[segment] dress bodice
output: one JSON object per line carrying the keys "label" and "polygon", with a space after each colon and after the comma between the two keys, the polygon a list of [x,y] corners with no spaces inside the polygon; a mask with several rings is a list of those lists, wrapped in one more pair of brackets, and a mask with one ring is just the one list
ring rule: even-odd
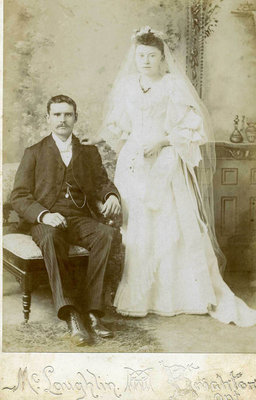
{"label": "dress bodice", "polygon": [[170,74],[166,74],[152,85],[151,89],[146,93],[143,92],[140,86],[138,74],[131,75],[124,80],[120,82],[114,96],[113,102],[106,121],[106,129],[103,137],[115,151],[119,147],[118,142],[123,141],[134,142],[139,150],[146,144],[156,144],[165,137],[185,162],[193,166],[198,165],[201,158],[199,145],[205,142],[205,135],[202,118],[194,106],[190,104],[190,98],[183,94],[179,84]]}
{"label": "dress bodice", "polygon": [[170,91],[168,89],[168,80],[165,76],[159,80],[153,83],[151,89],[146,93],[143,92],[140,86],[138,77],[137,75],[133,75],[126,81],[124,91],[124,100],[120,106],[123,107],[123,111],[126,115],[127,121],[126,129],[130,130],[131,139],[135,140],[141,143],[149,142],[161,139],[165,134],[165,122],[170,95]]}

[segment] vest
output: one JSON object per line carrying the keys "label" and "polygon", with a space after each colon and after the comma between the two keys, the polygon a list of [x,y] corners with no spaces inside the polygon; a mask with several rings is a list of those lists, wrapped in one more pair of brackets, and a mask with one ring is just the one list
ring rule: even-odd
{"label": "vest", "polygon": [[65,173],[60,192],[58,197],[55,203],[50,210],[52,212],[58,212],[65,217],[78,216],[92,216],[85,202],[85,197],[74,178],[72,167],[72,162],[70,162],[67,168],[65,165]]}

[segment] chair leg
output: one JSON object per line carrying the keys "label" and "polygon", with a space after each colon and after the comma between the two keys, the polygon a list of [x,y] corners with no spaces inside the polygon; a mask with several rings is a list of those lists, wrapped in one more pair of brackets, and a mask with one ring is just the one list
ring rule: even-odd
{"label": "chair leg", "polygon": [[25,323],[27,323],[29,319],[30,310],[31,300],[31,292],[27,290],[26,292],[26,289],[23,293],[22,299],[23,305],[23,310]]}
{"label": "chair leg", "polygon": [[31,275],[28,273],[26,273],[22,281],[23,294],[22,299],[23,307],[23,311],[25,323],[27,323],[29,319],[31,302],[31,294],[32,290],[31,279]]}

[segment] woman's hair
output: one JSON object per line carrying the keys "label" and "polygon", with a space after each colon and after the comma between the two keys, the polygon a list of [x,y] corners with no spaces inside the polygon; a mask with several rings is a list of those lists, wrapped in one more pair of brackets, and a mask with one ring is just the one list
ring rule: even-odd
{"label": "woman's hair", "polygon": [[144,34],[136,36],[135,40],[135,44],[138,45],[145,45],[152,46],[158,48],[161,52],[164,57],[164,44],[162,40],[158,37],[153,34],[155,33],[149,32]]}

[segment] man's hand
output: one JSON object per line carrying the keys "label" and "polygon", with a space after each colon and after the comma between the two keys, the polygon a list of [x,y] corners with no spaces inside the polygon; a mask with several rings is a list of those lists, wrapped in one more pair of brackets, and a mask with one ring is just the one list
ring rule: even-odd
{"label": "man's hand", "polygon": [[101,206],[100,211],[104,216],[105,218],[109,217],[113,217],[119,214],[121,210],[121,207],[118,198],[114,195],[110,195],[104,204]]}
{"label": "man's hand", "polygon": [[52,213],[48,212],[50,213],[45,213],[42,217],[42,223],[48,225],[55,227],[67,228],[67,223],[65,217],[64,217],[59,213]]}
{"label": "man's hand", "polygon": [[102,138],[98,137],[91,138],[85,137],[81,139],[81,143],[84,145],[95,145],[99,144],[104,141]]}

